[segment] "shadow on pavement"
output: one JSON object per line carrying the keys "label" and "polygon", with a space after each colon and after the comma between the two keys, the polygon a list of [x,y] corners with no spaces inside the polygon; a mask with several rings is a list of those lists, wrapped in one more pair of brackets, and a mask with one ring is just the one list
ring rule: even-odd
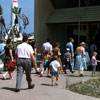
{"label": "shadow on pavement", "polygon": [[[75,76],[77,75],[67,75],[67,77],[81,77],[79,75]],[[84,75],[83,73],[83,77],[90,77],[90,75]]]}
{"label": "shadow on pavement", "polygon": [[5,87],[0,88],[2,89],[9,90],[15,92],[15,88]]}
{"label": "shadow on pavement", "polygon": [[0,78],[0,80],[3,80],[3,78]]}
{"label": "shadow on pavement", "polygon": [[49,86],[53,86],[50,84],[42,84],[40,85]]}
{"label": "shadow on pavement", "polygon": [[[0,88],[2,89],[9,90],[15,92],[16,92],[16,88],[4,87]],[[22,90],[28,90],[28,88],[21,88],[23,89],[19,89]]]}

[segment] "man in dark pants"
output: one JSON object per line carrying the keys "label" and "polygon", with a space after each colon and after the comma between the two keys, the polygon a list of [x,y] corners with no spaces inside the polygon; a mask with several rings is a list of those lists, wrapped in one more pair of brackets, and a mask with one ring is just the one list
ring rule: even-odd
{"label": "man in dark pants", "polygon": [[68,43],[66,45],[66,49],[69,48],[71,53],[71,72],[74,73],[74,50],[73,46],[74,40],[73,38],[70,38]]}
{"label": "man in dark pants", "polygon": [[31,45],[28,44],[28,38],[29,37],[25,36],[23,38],[23,43],[19,44],[16,49],[15,54],[16,58],[15,56],[17,63],[17,77],[16,88],[16,92],[19,92],[20,90],[21,82],[23,74],[23,71],[25,71],[26,75],[26,79],[28,83],[28,89],[30,89],[34,88],[34,84],[31,84],[32,81],[31,76],[31,59],[33,61],[36,72],[37,70],[37,66],[35,58],[33,54],[34,52],[31,46]]}

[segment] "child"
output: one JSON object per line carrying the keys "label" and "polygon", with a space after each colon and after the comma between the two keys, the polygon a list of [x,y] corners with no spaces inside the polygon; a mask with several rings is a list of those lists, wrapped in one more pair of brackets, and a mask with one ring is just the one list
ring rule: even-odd
{"label": "child", "polygon": [[66,75],[67,71],[66,73],[67,67],[68,65],[70,69],[71,72],[71,55],[69,47],[68,49],[67,47],[66,52],[64,55],[65,66],[64,67],[64,72]]}
{"label": "child", "polygon": [[16,69],[15,65],[16,67],[16,61],[14,59],[12,62],[11,60],[8,66],[8,71],[3,74],[2,75],[4,80],[6,80],[6,77],[8,73],[9,75],[9,79],[12,79],[12,75],[10,74]]}
{"label": "child", "polygon": [[[42,77],[45,70],[48,68],[48,70],[47,74],[51,73],[50,72],[49,66],[50,62],[50,58],[51,58],[49,54],[49,52],[50,51],[46,50],[42,60],[41,66],[43,66],[41,73],[40,72],[40,77]],[[43,70],[43,68],[44,68],[44,69]]]}
{"label": "child", "polygon": [[96,60],[97,53],[95,52],[94,51],[91,59],[93,71],[92,69],[92,77],[95,77],[96,68],[97,62],[100,62],[99,60]]}
{"label": "child", "polygon": [[60,68],[60,63],[57,61],[58,57],[59,56],[54,56],[54,60],[50,63],[50,67],[51,75],[52,86],[54,86],[54,77],[56,77],[56,81],[55,85],[57,86],[58,85],[58,81]]}

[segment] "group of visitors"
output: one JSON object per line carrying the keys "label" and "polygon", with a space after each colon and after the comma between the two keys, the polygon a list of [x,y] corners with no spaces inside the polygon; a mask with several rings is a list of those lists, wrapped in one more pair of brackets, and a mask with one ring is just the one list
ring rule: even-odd
{"label": "group of visitors", "polygon": [[22,41],[23,41],[22,43],[18,45],[15,51],[15,57],[13,54],[13,50],[12,43],[11,39],[6,40],[8,41],[4,40],[3,39],[3,43],[0,44],[0,58],[2,61],[3,64],[4,62],[4,70],[6,71],[3,75],[2,73],[3,79],[7,80],[6,79],[8,73],[9,75],[9,79],[12,79],[12,77],[11,73],[15,70],[15,66],[17,66],[17,75],[16,88],[16,92],[19,92],[20,91],[20,87],[23,73],[25,70],[26,75],[26,79],[28,83],[28,89],[30,89],[34,88],[34,84],[30,83],[32,82],[31,75],[31,62],[32,60],[36,71],[37,71],[37,66],[35,58],[33,54],[34,54],[34,52],[32,46],[28,44],[29,40],[28,42],[28,37],[26,36],[24,36]]}
{"label": "group of visitors", "polygon": [[[45,43],[42,44],[41,51],[40,53],[37,53],[35,45],[35,41],[30,44],[27,36],[23,36],[22,44],[21,42],[16,48],[16,49],[13,56],[13,52],[12,43],[11,39],[6,40],[8,41],[3,40],[3,43],[0,44],[0,58],[4,64],[4,70],[6,71],[3,75],[2,73],[3,79],[7,80],[6,79],[7,75],[9,75],[9,79],[11,79],[13,78],[11,74],[15,69],[16,67],[14,66],[17,66],[17,73],[16,88],[16,92],[19,92],[20,90],[22,77],[25,70],[26,75],[26,79],[28,84],[28,89],[33,89],[35,85],[33,83],[32,85],[32,80],[31,75],[32,63],[34,66],[35,72],[38,73],[39,73],[40,77],[43,77],[44,75],[44,73],[47,69],[47,76],[51,77],[51,82],[52,86],[56,85],[57,87],[58,83],[59,75],[62,73],[60,72],[64,72],[64,74],[67,74],[68,66],[72,75],[77,69],[79,73],[80,78],[81,77],[83,77],[83,71],[86,70],[87,70],[87,66],[91,64],[93,69],[92,74],[93,78],[95,75],[97,62],[100,62],[99,60],[96,60],[97,53],[94,51],[96,50],[92,51],[91,61],[90,59],[88,51],[88,47],[86,43],[85,42],[81,42],[79,46],[78,45],[76,49],[74,52],[74,45],[73,47],[74,39],[72,38],[70,38],[68,43],[66,43],[66,52],[62,55],[60,50],[60,45],[59,43],[55,43],[54,49],[53,47],[51,43],[50,44],[50,39],[47,39]],[[38,71],[38,69],[36,60],[36,56],[38,56],[40,57],[42,62],[41,63],[39,69]],[[64,60],[64,65],[62,62],[61,57],[62,56],[63,56]],[[56,81],[54,84],[54,79],[56,76]],[[74,53],[75,52],[75,55]]]}
{"label": "group of visitors", "polygon": [[[60,69],[59,74],[62,70],[65,74],[67,74],[67,70],[69,66],[70,71],[72,74],[77,70],[78,70],[79,76],[82,77],[83,77],[83,74],[84,70],[87,70],[87,66],[92,66],[93,72],[92,71],[92,76],[95,76],[95,74],[97,62],[99,62],[99,60],[96,60],[97,51],[96,53],[97,48],[95,44],[94,46],[94,42],[90,47],[91,53],[90,52],[91,56],[89,56],[89,48],[86,42],[82,42],[78,45],[80,46],[77,46],[76,50],[74,51],[74,45],[73,47],[74,39],[72,38],[70,38],[68,43],[66,43],[66,51],[63,56],[62,53],[61,55],[60,49],[60,45],[59,43],[55,43],[55,47],[53,48],[54,47],[50,44],[50,40],[46,39],[48,40],[42,45],[42,53],[41,53],[43,57],[42,66],[44,67],[44,71],[45,71],[47,67],[48,69],[48,74],[50,71],[49,72],[50,64],[52,61],[55,55],[56,57],[57,55],[57,61],[58,61],[60,65]],[[64,57],[64,66],[62,66],[62,62],[60,56],[62,56]],[[40,76],[43,76],[43,73],[42,70]],[[48,54],[47,52],[48,50]],[[73,53],[75,52],[75,54]]]}

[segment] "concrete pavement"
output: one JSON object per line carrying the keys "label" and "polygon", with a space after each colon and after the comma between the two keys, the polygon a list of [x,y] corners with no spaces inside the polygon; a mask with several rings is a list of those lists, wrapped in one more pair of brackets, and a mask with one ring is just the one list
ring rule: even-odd
{"label": "concrete pavement", "polygon": [[[47,77],[46,76],[46,72],[44,76],[45,77],[39,77],[39,75],[35,74],[34,75],[34,71],[32,71],[32,80],[34,81],[31,81],[35,84],[35,88],[33,89],[28,90],[27,88],[27,84],[25,75],[24,73],[23,78],[21,86],[21,91],[17,93],[15,92],[16,78],[16,72],[13,73],[13,79],[11,80],[2,80],[2,75],[0,75],[0,100],[100,100],[100,98],[96,98],[88,96],[83,95],[76,93],[70,91],[66,89],[66,84],[68,85],[78,82],[86,80],[93,78],[92,76],[91,78],[91,72],[88,72],[88,71],[84,73],[86,75],[83,77],[78,77],[78,73],[76,71],[73,75],[69,72],[67,75],[61,74],[59,80],[59,85],[57,86],[51,86],[51,79]],[[99,74],[97,71],[97,75],[96,79],[99,75]]]}

